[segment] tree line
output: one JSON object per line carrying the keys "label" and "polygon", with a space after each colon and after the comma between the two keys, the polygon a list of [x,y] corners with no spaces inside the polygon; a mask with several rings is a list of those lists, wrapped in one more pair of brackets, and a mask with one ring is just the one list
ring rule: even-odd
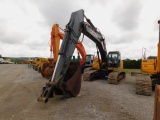
{"label": "tree line", "polygon": [[[136,60],[132,59],[134,60],[128,59],[124,59],[123,62],[123,68],[126,69],[140,69],[141,65],[141,59]],[[22,59],[17,59],[19,58],[16,59],[10,58],[12,62],[20,64],[18,63],[20,63],[24,60]],[[0,54],[0,58],[3,58],[5,57],[1,57],[3,56]]]}
{"label": "tree line", "polygon": [[129,59],[125,59],[124,61],[123,59],[123,68],[126,69],[140,69],[141,65],[141,59],[136,60],[132,59],[134,60]]}

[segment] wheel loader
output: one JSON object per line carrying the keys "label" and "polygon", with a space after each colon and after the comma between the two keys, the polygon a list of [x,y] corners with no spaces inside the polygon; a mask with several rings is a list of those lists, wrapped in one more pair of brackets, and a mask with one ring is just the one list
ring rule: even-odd
{"label": "wheel loader", "polygon": [[[100,69],[93,73],[101,75],[105,75],[111,76],[108,74],[111,74],[109,70],[108,71],[109,66],[108,62],[107,51],[105,43],[105,39],[103,35],[101,33],[93,24],[84,14],[84,10],[82,9],[72,13],[71,16],[69,23],[66,25],[65,34],[59,53],[52,77],[46,84],[43,88],[42,94],[40,96],[37,100],[38,102],[42,102],[46,103],[50,97],[52,97],[55,95],[62,95],[67,98],[70,97],[74,97],[78,95],[80,91],[81,87],[81,78],[82,74],[81,71],[81,67],[79,63],[71,63],[71,58],[75,49],[76,45],[78,44],[78,40],[81,34],[82,33],[95,43],[98,49],[101,56]],[[116,73],[116,71],[112,74],[117,76],[111,78],[116,78],[116,81],[123,78],[124,74]],[[84,17],[85,19],[87,21],[84,21]]]}

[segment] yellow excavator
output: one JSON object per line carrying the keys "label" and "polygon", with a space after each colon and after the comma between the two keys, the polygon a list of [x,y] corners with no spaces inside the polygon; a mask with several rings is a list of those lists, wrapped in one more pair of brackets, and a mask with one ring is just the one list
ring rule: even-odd
{"label": "yellow excavator", "polygon": [[137,94],[146,95],[151,95],[152,93],[152,89],[155,89],[155,93],[154,112],[153,120],[160,120],[160,84],[159,86],[160,82],[160,20],[158,21],[159,27],[159,39],[157,47],[158,47],[157,56],[158,57],[153,56],[149,56],[146,60],[145,53],[141,63],[141,70],[142,74],[138,74],[137,76],[136,83],[136,92]]}
{"label": "yellow excavator", "polygon": [[[108,65],[106,69],[107,69],[107,74],[105,69],[104,72],[98,72],[101,71],[100,65],[102,61],[100,60],[98,56],[100,56],[98,55],[97,56],[97,57],[94,58],[94,61],[92,66],[91,69],[83,74],[83,80],[86,81],[91,81],[97,78],[103,78],[107,77],[108,79],[108,83],[113,84],[118,84],[119,80],[122,80],[120,79],[125,78],[125,73],[120,71],[119,70],[121,66],[121,55],[119,51],[109,51],[107,57],[108,61]],[[97,55],[98,53],[99,54],[99,51],[97,51]],[[102,75],[103,74],[105,75]]]}
{"label": "yellow excavator", "polygon": [[159,41],[157,47],[158,47],[157,56],[158,57],[155,57],[151,56],[146,59],[146,57],[143,57],[141,64],[141,70],[142,74],[137,74],[136,81],[136,94],[144,95],[148,96],[146,95],[152,95],[152,89],[154,89],[156,84],[160,84],[160,20],[158,21],[159,27]]}
{"label": "yellow excavator", "polygon": [[32,66],[34,70],[37,70],[36,67],[40,60],[39,57],[37,57],[33,59]]}
{"label": "yellow excavator", "polygon": [[[101,62],[99,62],[100,69],[96,71],[92,72],[92,75],[103,77],[104,76],[108,76],[108,79],[116,79],[116,82],[117,81],[125,77],[125,73],[117,72],[117,75],[116,72],[113,73],[107,68],[112,67],[109,61],[105,43],[105,41],[104,37],[100,32],[93,24],[84,14],[84,12],[82,9],[72,13],[69,23],[66,25],[65,34],[59,53],[58,59],[56,63],[54,71],[52,77],[43,89],[42,93],[38,99],[36,100],[39,102],[44,102],[46,103],[50,97],[53,97],[53,95],[63,95],[63,97],[74,97],[78,95],[80,91],[81,87],[81,78],[82,74],[81,71],[81,67],[79,63],[72,63],[71,60],[73,53],[78,42],[78,40],[81,34],[82,33],[92,40],[95,43],[100,54],[99,61],[101,56]],[[84,17],[86,20],[86,22],[84,22]],[[120,59],[120,58],[121,57],[117,58]],[[115,77],[112,76],[116,75],[115,76]]]}
{"label": "yellow excavator", "polygon": [[[117,69],[117,71],[121,68],[123,68],[123,62],[119,57],[121,56],[119,51],[110,51],[108,54],[109,63],[113,64],[108,67],[109,70],[113,70],[116,71]],[[92,65],[92,68],[97,70],[100,69],[98,58],[97,55],[94,59],[94,61]],[[116,67],[111,67],[111,66],[115,66]],[[117,63],[119,64],[116,64]]]}
{"label": "yellow excavator", "polygon": [[34,62],[33,66],[34,70],[38,71],[39,73],[41,70],[42,64],[47,61],[48,61],[48,58],[43,58],[39,57],[35,59]]}
{"label": "yellow excavator", "polygon": [[47,62],[48,62],[48,58],[39,58],[39,62],[36,67],[37,70],[40,74],[43,68],[43,64]]}

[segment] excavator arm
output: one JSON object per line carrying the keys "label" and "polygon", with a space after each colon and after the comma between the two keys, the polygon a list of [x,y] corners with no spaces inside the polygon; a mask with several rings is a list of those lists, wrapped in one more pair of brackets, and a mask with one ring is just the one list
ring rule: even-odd
{"label": "excavator arm", "polygon": [[[92,23],[84,14],[84,12],[82,9],[72,13],[71,16],[69,23],[66,26],[65,35],[60,49],[58,59],[55,68],[54,72],[50,81],[46,85],[43,89],[43,91],[41,95],[38,99],[39,102],[47,102],[49,97],[52,97],[53,91],[57,90],[55,89],[60,89],[62,92],[64,97],[75,96],[79,93],[80,89],[80,86],[77,87],[73,87],[73,90],[68,89],[70,86],[70,80],[64,80],[67,72],[67,70],[70,64],[73,53],[79,38],[81,34],[82,33],[96,43],[97,48],[98,48],[101,55],[102,63],[102,64],[100,67],[101,69],[106,68],[107,64],[107,53],[105,45],[105,40],[103,36]],[[75,84],[75,85],[80,84],[81,79],[77,80],[70,79],[74,80],[72,81],[72,85]],[[80,76],[76,79],[81,78],[81,75],[77,73],[80,71],[76,71],[75,76]],[[73,94],[75,88],[79,89],[78,90],[76,94]],[[84,22],[84,19],[85,17],[87,22]]]}

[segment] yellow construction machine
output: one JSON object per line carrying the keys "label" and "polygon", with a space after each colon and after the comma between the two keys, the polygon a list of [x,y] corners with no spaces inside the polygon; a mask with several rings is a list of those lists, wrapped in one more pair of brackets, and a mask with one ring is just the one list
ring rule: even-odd
{"label": "yellow construction machine", "polygon": [[159,41],[157,47],[158,47],[157,56],[158,57],[155,57],[151,56],[146,59],[146,57],[143,57],[141,64],[141,70],[142,74],[137,74],[136,83],[136,94],[145,95],[152,95],[152,89],[154,89],[156,84],[160,84],[160,20],[158,21],[159,27]]}
{"label": "yellow construction machine", "polygon": [[28,61],[28,68],[31,68],[33,63],[33,58],[29,58]]}
{"label": "yellow construction machine", "polygon": [[29,58],[28,61],[31,65],[33,61],[33,58]]}
{"label": "yellow construction machine", "polygon": [[[122,62],[120,58],[121,56],[119,51],[109,51],[108,54],[107,58],[108,56],[108,70],[112,70],[116,71],[120,69],[118,68],[120,68],[122,63],[120,62]],[[100,69],[99,62],[99,61],[98,57],[95,57],[92,67],[92,68],[97,70]]]}
{"label": "yellow construction machine", "polygon": [[[111,70],[118,71],[118,70],[123,68],[123,61],[119,58],[117,57],[120,57],[120,52],[118,51],[111,51],[108,53],[108,57],[109,61],[108,63],[110,63],[109,68],[108,66],[108,70]],[[94,60],[92,65],[92,69],[99,70],[100,69],[98,57],[96,57],[98,56],[94,57]]]}
{"label": "yellow construction machine", "polygon": [[[97,57],[94,58],[94,62],[93,63],[92,68],[83,74],[83,80],[88,81],[89,79],[89,81],[93,80],[97,78],[103,78],[107,77],[108,79],[108,83],[113,84],[118,84],[118,81],[122,79],[123,78],[125,78],[125,74],[124,72],[120,72],[119,70],[121,66],[121,55],[119,51],[109,51],[107,57],[108,62],[107,67],[105,71],[104,69],[105,72],[101,71],[100,64],[102,64],[101,58],[100,60],[98,56],[99,56],[98,54]],[[107,70],[108,73],[106,75],[106,70]],[[99,53],[98,51],[97,54]],[[119,75],[119,79],[118,77]],[[102,72],[99,72],[100,71]],[[102,75],[103,74],[105,75]]]}
{"label": "yellow construction machine", "polygon": [[37,57],[33,59],[32,66],[35,71],[36,69],[37,63],[40,61],[38,57]]}
{"label": "yellow construction machine", "polygon": [[48,58],[39,58],[39,62],[37,64],[36,68],[39,73],[41,73],[41,72],[43,68],[43,64],[47,62],[48,63],[49,63]]}
{"label": "yellow construction machine", "polygon": [[48,61],[48,58],[42,58],[38,57],[40,58],[35,58],[35,60],[33,62],[33,69],[40,72],[41,70],[42,64],[47,61]]}

